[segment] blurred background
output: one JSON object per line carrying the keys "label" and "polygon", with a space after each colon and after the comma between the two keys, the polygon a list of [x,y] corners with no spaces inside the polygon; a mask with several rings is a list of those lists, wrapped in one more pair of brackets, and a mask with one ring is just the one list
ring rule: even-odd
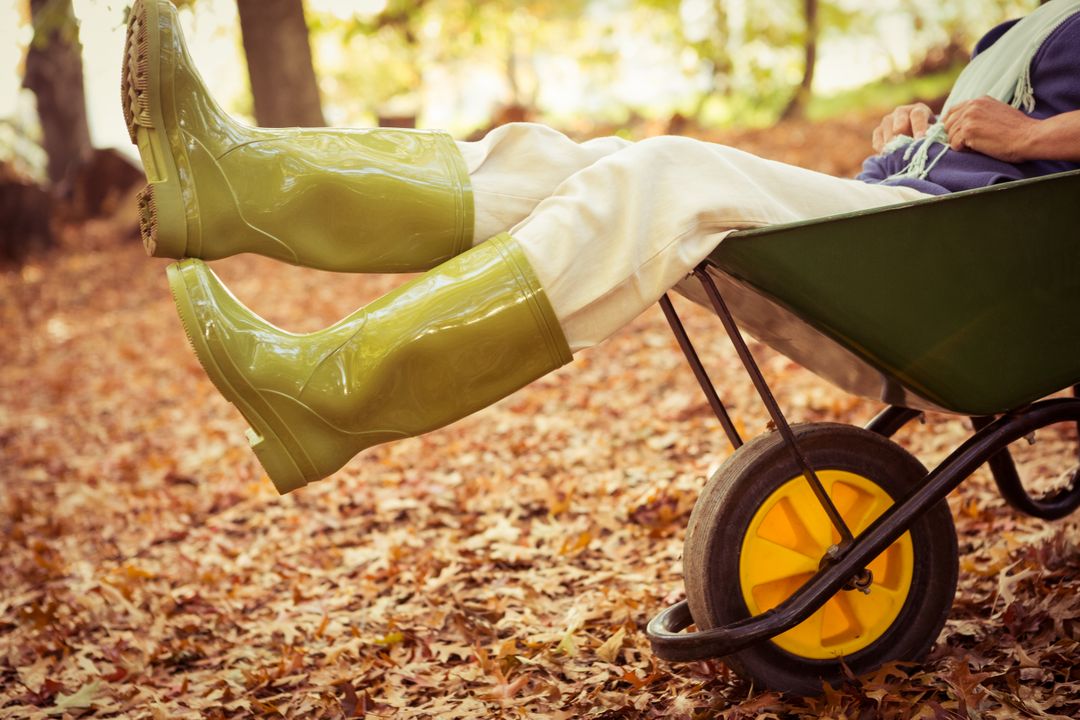
{"label": "blurred background", "polygon": [[[194,57],[215,96],[235,115],[259,125],[395,125],[445,128],[461,138],[478,137],[492,127],[511,120],[545,121],[579,138],[614,132],[634,139],[658,133],[690,134],[732,143],[745,138],[733,132],[874,116],[911,99],[941,101],[979,36],[998,22],[1030,12],[1038,0],[823,0],[480,0],[177,0]],[[0,0],[0,258],[13,261],[55,241],[55,220],[72,221],[110,211],[130,186],[139,182],[138,158],[127,139],[119,101],[120,64],[129,0]],[[804,164],[843,174],[852,172],[851,160],[809,157]],[[782,131],[766,138],[750,137],[751,150],[763,153],[789,140]],[[855,158],[868,149],[840,143]],[[822,154],[837,143],[815,143]]]}

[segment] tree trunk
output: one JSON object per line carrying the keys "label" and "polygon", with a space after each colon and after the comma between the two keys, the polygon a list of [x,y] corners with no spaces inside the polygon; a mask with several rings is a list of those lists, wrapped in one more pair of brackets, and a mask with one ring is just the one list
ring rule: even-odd
{"label": "tree trunk", "polygon": [[88,128],[80,44],[78,40],[78,25],[69,0],[29,0],[35,33],[27,55],[23,85],[34,93],[43,136],[43,144],[47,157],[47,171],[50,182],[55,186],[72,177],[80,165],[90,154],[91,142]]}
{"label": "tree trunk", "polygon": [[23,177],[8,164],[0,161],[0,267],[10,263],[21,263],[29,254],[53,245],[54,241],[51,219],[53,215],[53,200],[49,192],[28,178]]}
{"label": "tree trunk", "polygon": [[782,120],[803,117],[812,94],[812,86],[816,62],[818,31],[818,0],[804,0],[804,13],[806,25],[806,33],[804,47],[804,74],[801,82],[790,102],[781,115]]}
{"label": "tree trunk", "polygon": [[243,41],[253,96],[256,122],[263,127],[325,126],[313,65],[308,32],[301,0],[237,0]]}

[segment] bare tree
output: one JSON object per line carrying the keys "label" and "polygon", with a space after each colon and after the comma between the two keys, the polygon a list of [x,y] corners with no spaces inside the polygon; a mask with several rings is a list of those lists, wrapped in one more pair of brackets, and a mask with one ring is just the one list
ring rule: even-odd
{"label": "bare tree", "polygon": [[308,28],[305,20],[302,0],[237,0],[243,41],[253,95],[255,117],[258,124],[265,127],[318,126],[325,125],[312,59]]}
{"label": "bare tree", "polygon": [[781,115],[781,119],[799,118],[803,116],[812,94],[812,86],[816,64],[817,44],[819,31],[818,22],[818,0],[803,0],[804,17],[806,29],[804,43],[804,71],[802,79],[794,95]]}
{"label": "bare tree", "polygon": [[80,43],[78,39],[78,26],[70,0],[30,0],[34,35],[27,57],[23,85],[34,93],[43,134],[43,145],[47,155],[47,171],[49,179],[54,185],[72,177],[91,152],[91,141],[88,127]]}

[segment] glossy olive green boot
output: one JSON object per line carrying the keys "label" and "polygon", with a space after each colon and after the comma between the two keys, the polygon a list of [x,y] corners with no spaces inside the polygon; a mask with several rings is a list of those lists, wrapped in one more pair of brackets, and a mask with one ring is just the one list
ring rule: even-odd
{"label": "glossy olive green boot", "polygon": [[139,201],[141,231],[149,255],[214,259],[245,252],[257,253],[291,263],[329,270],[360,272],[408,272],[428,269],[467,249],[472,244],[473,208],[468,174],[459,150],[449,136],[439,132],[393,129],[264,129],[248,127],[230,118],[208,94],[184,44],[175,7],[166,0],[136,0],[129,19],[122,85],[123,106],[132,141],[137,144],[150,183]]}
{"label": "glossy olive green boot", "polygon": [[364,448],[440,428],[490,404],[571,360],[571,353],[551,307],[523,253],[509,236],[502,235],[471,249],[393,291],[325,330],[305,335],[291,334],[268,323],[243,306],[200,260],[186,260],[168,267],[168,276],[183,325],[200,362],[220,392],[241,411],[250,425],[249,438],[258,458],[279,492],[285,493],[332,474]]}

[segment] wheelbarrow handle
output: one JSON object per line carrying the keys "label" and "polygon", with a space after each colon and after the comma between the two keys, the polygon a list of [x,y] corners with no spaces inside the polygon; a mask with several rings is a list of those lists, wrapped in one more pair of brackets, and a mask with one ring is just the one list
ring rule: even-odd
{"label": "wheelbarrow handle", "polygon": [[664,660],[680,662],[702,660],[724,656],[740,650],[758,641],[775,635],[777,625],[784,622],[783,614],[773,610],[721,627],[687,634],[682,632],[694,622],[687,601],[683,600],[665,609],[651,619],[647,626],[646,632],[654,652]]}

